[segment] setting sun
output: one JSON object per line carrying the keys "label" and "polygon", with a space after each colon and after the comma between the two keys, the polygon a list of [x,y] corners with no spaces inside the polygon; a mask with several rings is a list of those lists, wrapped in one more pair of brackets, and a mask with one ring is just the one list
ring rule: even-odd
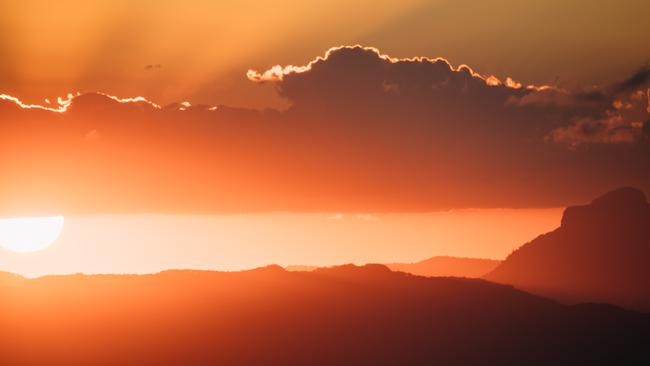
{"label": "setting sun", "polygon": [[62,231],[64,223],[64,216],[53,216],[51,217],[8,218],[4,219],[0,219],[0,247],[17,252],[35,252],[49,247],[60,235]]}

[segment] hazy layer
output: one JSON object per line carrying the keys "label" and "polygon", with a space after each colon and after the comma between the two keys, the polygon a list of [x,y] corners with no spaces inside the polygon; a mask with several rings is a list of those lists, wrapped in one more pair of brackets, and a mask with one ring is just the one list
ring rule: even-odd
{"label": "hazy layer", "polygon": [[339,214],[335,213],[307,214],[282,213],[202,216],[182,215],[116,215],[67,217],[61,237],[50,247],[40,252],[19,254],[0,249],[0,271],[8,271],[30,276],[70,273],[144,273],[176,268],[235,270],[262,266],[272,263],[283,265],[302,264],[324,266],[344,263],[395,262],[412,262],[438,255],[503,259],[513,250],[536,236],[559,226],[562,209],[492,209],[488,210],[466,210],[413,214]]}

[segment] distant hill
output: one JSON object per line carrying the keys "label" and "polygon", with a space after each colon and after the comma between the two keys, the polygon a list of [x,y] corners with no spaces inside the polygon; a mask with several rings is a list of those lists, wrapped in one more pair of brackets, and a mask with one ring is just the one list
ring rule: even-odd
{"label": "distant hill", "polygon": [[0,284],[8,284],[12,282],[14,282],[25,279],[21,276],[16,274],[5,272],[0,271]]}
{"label": "distant hill", "polygon": [[291,265],[284,267],[286,271],[294,272],[310,272],[315,270],[319,268],[320,267],[315,266],[303,265]]}
{"label": "distant hill", "polygon": [[[479,278],[491,271],[499,265],[501,261],[497,260],[472,258],[464,258],[445,256],[438,256],[414,263],[391,263],[385,264],[390,270],[408,273],[420,276],[431,277],[437,276],[446,277],[456,277]],[[319,268],[315,266],[293,265],[284,268],[289,271],[312,271]]]}
{"label": "distant hill", "polygon": [[622,188],[603,195],[587,205],[566,208],[560,227],[552,232],[540,236],[516,250],[500,265],[484,277],[491,281],[512,285],[525,290],[571,303],[582,302],[600,302],[616,304],[630,308],[650,311],[650,206],[643,192],[632,188]]}
{"label": "distant hill", "polygon": [[409,273],[416,275],[429,277],[438,276],[450,276],[457,277],[478,278],[486,274],[494,269],[502,262],[498,260],[471,258],[463,258],[444,256],[437,256],[415,263],[394,263],[386,264],[391,270]]}
{"label": "distant hill", "polygon": [[566,306],[505,286],[477,279],[447,278],[429,278],[391,271],[383,265],[355,266],[350,265],[305,272],[289,272],[277,266],[241,272],[170,271],[152,275],[53,276],[24,280],[20,286],[0,285],[0,364],[4,366],[25,365],[310,365],[538,365],[650,364],[650,315],[599,305]]}

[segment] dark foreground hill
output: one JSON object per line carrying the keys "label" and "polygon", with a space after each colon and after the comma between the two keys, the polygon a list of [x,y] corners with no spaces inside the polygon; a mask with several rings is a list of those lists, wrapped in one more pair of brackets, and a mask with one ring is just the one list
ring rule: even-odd
{"label": "dark foreground hill", "polygon": [[599,302],[616,304],[633,309],[650,311],[650,207],[643,192],[632,188],[623,188],[605,194],[587,205],[567,208],[564,213],[561,226],[552,232],[542,235],[513,252],[506,260],[493,271],[485,276],[487,280],[513,285],[518,288],[569,303],[586,302]]}
{"label": "dark foreground hill", "polygon": [[420,277],[392,271],[382,265],[370,265],[365,267],[346,266],[303,272],[288,272],[277,266],[236,273],[173,271],[141,276],[59,276],[28,280],[18,278],[1,282],[0,291],[0,365],[393,365],[649,365],[650,358],[650,315],[625,311],[611,306],[593,305],[566,306],[505,286],[474,279]]}

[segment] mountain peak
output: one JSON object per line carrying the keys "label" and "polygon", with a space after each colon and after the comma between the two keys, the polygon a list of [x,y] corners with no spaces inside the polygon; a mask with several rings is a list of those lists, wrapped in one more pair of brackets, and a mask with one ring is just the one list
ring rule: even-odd
{"label": "mountain peak", "polygon": [[569,207],[565,210],[560,228],[539,237],[517,249],[498,267],[485,277],[490,280],[511,285],[531,292],[569,302],[605,302],[645,311],[650,310],[650,272],[647,265],[650,254],[650,207],[643,192],[637,189],[625,187],[609,192],[595,199],[587,205]]}
{"label": "mountain peak", "polygon": [[568,207],[564,212],[561,225],[564,228],[583,224],[592,225],[599,223],[607,224],[620,222],[625,217],[636,216],[634,217],[647,216],[650,211],[650,206],[647,201],[645,193],[638,189],[630,187],[624,187],[606,193],[595,199],[589,204],[581,206],[576,206]]}
{"label": "mountain peak", "polygon": [[644,206],[648,204],[645,193],[636,188],[630,187],[624,187],[606,193],[603,195],[595,199],[591,203],[592,206],[605,207],[625,207]]}

